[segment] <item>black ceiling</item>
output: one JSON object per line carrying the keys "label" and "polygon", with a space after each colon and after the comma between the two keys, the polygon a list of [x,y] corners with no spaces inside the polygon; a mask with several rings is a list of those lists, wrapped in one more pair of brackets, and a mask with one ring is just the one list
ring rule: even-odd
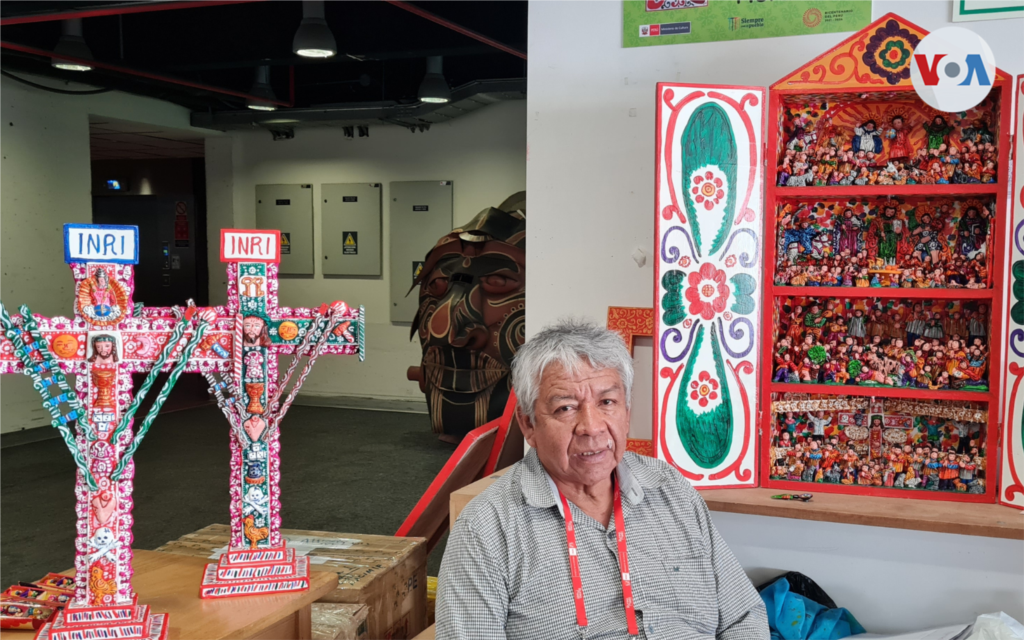
{"label": "black ceiling", "polygon": [[[301,2],[266,1],[84,18],[84,37],[95,59],[102,62],[242,92],[251,90],[256,65],[271,64],[271,83],[278,100],[289,100],[291,76],[293,72],[296,108],[344,103],[382,101],[415,102],[427,55],[444,55],[444,76],[453,88],[475,80],[526,77],[526,61],[383,1],[326,2],[325,15],[339,48],[338,56],[325,60],[311,60],[291,54],[292,39],[303,15]],[[98,69],[86,73],[63,71],[51,67],[48,59],[3,48],[0,64],[9,73],[42,75],[164,99],[200,111],[218,111],[244,109],[244,99]],[[486,2],[424,2],[408,3],[456,24],[526,53],[527,1],[490,1]],[[52,51],[62,31],[59,20],[2,26],[2,41]],[[4,1],[0,6],[1,18],[107,7],[136,6],[141,3],[25,1]]]}

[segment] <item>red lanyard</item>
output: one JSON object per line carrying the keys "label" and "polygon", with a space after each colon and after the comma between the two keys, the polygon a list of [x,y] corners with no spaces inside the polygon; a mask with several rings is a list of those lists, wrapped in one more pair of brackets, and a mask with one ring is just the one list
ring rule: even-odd
{"label": "red lanyard", "polygon": [[[617,482],[613,481],[614,492],[613,503],[621,580],[628,632],[631,636],[639,635],[630,579],[624,521],[620,489]],[[582,627],[588,627],[583,591],[573,519],[568,501],[559,490],[559,496],[562,502],[566,526],[566,532],[574,602],[576,610],[577,624]]]}

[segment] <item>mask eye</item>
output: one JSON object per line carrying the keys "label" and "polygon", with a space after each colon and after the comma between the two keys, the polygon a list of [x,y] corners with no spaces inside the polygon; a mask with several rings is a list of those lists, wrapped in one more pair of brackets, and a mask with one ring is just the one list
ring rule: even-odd
{"label": "mask eye", "polygon": [[447,277],[438,277],[432,279],[427,286],[427,291],[431,296],[440,297],[444,295],[447,291],[449,282]]}
{"label": "mask eye", "polygon": [[512,277],[505,275],[500,275],[494,274],[492,275],[484,276],[481,280],[482,285],[484,290],[489,293],[505,293],[513,290],[518,287],[519,281]]}

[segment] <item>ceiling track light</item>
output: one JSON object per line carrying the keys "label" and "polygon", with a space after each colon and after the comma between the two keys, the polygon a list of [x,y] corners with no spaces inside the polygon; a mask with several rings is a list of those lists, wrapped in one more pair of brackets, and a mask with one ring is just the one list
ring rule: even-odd
{"label": "ceiling track light", "polygon": [[451,91],[443,75],[442,66],[443,57],[439,56],[431,56],[426,58],[426,73],[419,87],[418,97],[421,102],[430,103],[448,103],[451,99]]}
{"label": "ceiling track light", "polygon": [[255,81],[249,93],[252,97],[248,100],[246,106],[250,109],[262,111],[273,111],[277,109],[275,103],[276,97],[270,85],[270,67],[267,65],[262,65],[256,68],[256,74]]}
{"label": "ceiling track light", "polygon": [[84,40],[82,22],[81,18],[62,20],[62,34],[53,52],[54,56],[51,60],[51,66],[59,69],[73,71],[90,71],[92,67],[80,61],[94,60],[91,52]]}
{"label": "ceiling track light", "polygon": [[332,33],[325,20],[324,5],[323,0],[303,0],[302,4],[303,12],[303,18],[293,40],[293,52],[300,56],[312,58],[328,58],[334,56],[337,52],[336,42]]}

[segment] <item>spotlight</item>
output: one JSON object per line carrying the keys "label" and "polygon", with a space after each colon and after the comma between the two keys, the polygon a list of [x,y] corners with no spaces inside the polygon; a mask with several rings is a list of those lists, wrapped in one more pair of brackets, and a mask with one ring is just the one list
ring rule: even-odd
{"label": "spotlight", "polygon": [[62,34],[54,50],[55,57],[51,58],[51,65],[59,69],[73,71],[89,71],[93,68],[87,65],[62,59],[60,55],[81,60],[92,60],[93,57],[90,50],[84,41],[82,34],[82,18],[62,20]]}
{"label": "spotlight", "polygon": [[256,68],[256,77],[250,93],[253,97],[248,100],[247,107],[254,110],[267,111],[273,111],[277,109],[274,103],[276,97],[269,83],[269,65],[263,65]]}
{"label": "spotlight", "polygon": [[426,58],[426,73],[417,93],[420,101],[428,103],[446,103],[450,101],[451,97],[451,92],[443,75],[442,68],[442,56],[431,56]]}
{"label": "spotlight", "polygon": [[324,18],[324,0],[303,0],[303,18],[293,40],[293,52],[299,56],[314,58],[326,58],[334,56],[337,51],[336,42]]}

